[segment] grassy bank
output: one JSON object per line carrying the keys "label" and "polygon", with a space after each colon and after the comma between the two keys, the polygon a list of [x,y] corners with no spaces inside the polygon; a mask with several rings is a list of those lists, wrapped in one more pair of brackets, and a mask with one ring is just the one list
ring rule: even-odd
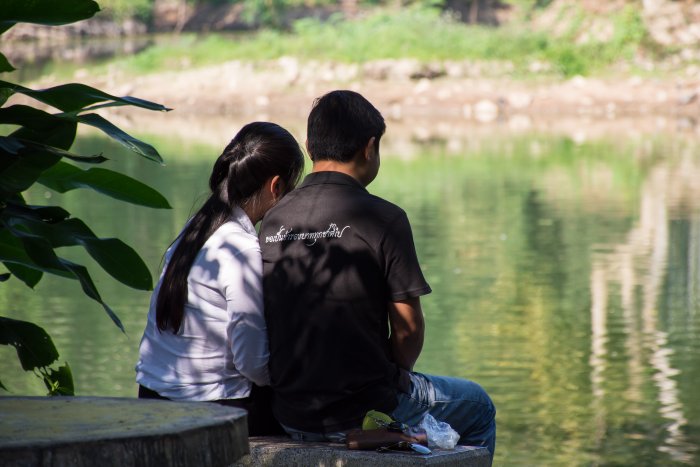
{"label": "grassy bank", "polygon": [[590,40],[584,43],[573,40],[579,32],[577,24],[571,23],[568,30],[556,36],[549,32],[533,30],[526,21],[519,21],[500,28],[467,25],[440,14],[437,10],[422,8],[410,8],[398,10],[378,10],[360,19],[350,21],[336,17],[324,22],[314,19],[298,20],[289,32],[267,29],[245,35],[182,35],[163,41],[138,54],[115,61],[110,66],[131,73],[142,74],[208,65],[230,60],[267,60],[292,55],[302,60],[323,60],[360,63],[373,60],[406,58],[429,62],[447,60],[508,61],[514,76],[526,76],[533,72],[533,64],[540,63],[537,72],[566,77],[599,73],[620,62],[631,63],[637,53],[644,45],[646,35],[641,18],[633,8],[623,9],[609,19],[614,28],[613,36],[605,41]]}

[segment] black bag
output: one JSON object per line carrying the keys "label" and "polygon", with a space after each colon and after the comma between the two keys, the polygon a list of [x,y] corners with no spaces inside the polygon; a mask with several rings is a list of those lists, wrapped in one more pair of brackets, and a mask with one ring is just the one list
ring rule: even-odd
{"label": "black bag", "polygon": [[411,450],[410,444],[419,444],[427,447],[428,443],[427,433],[423,429],[409,428],[403,431],[390,430],[385,428],[370,430],[353,430],[348,432],[346,438],[346,445],[348,449],[359,450],[376,450],[380,448],[402,450]]}

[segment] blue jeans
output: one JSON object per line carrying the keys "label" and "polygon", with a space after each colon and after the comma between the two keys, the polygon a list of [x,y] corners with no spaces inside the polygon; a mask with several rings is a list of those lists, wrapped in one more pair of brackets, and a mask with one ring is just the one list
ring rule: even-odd
{"label": "blue jeans", "polygon": [[[411,383],[411,394],[398,392],[398,407],[390,414],[392,418],[412,426],[418,425],[426,413],[430,413],[436,420],[446,422],[461,435],[458,444],[487,447],[493,460],[496,438],[495,406],[486,392],[477,384],[468,380],[415,373],[410,373]],[[317,442],[326,441],[343,443],[345,439],[345,432],[327,433],[316,433],[300,431],[283,425],[284,430],[295,440]]]}
{"label": "blue jeans", "polygon": [[430,413],[436,420],[448,423],[460,436],[458,444],[487,447],[493,459],[495,451],[496,434],[495,407],[487,393],[477,384],[471,381],[457,378],[428,375],[417,373],[411,373],[411,390],[410,394],[399,392],[398,397],[398,405],[391,415],[394,419],[405,423],[411,426],[418,425],[426,413]]}

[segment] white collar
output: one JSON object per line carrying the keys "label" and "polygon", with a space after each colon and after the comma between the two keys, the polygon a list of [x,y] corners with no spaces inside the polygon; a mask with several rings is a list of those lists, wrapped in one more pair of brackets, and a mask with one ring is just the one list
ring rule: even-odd
{"label": "white collar", "polygon": [[233,206],[232,218],[240,225],[241,225],[246,232],[257,237],[257,233],[254,226],[252,222],[248,216],[243,209],[238,206]]}

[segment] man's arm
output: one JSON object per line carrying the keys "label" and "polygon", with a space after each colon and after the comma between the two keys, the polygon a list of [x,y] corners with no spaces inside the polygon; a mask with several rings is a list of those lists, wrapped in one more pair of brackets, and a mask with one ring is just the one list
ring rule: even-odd
{"label": "man's arm", "polygon": [[419,297],[394,302],[390,302],[389,307],[389,318],[391,331],[390,342],[395,362],[402,368],[411,371],[423,347],[425,325]]}

